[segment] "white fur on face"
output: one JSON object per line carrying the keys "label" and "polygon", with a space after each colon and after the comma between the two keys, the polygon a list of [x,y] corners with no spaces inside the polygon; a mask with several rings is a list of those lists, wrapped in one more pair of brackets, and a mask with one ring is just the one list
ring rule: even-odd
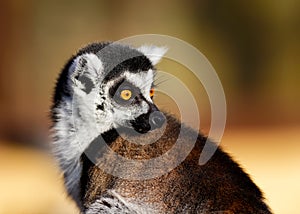
{"label": "white fur on face", "polygon": [[[87,129],[91,131],[89,131],[91,136],[95,136],[106,131],[110,129],[112,124],[112,118],[108,111],[96,111],[96,105],[104,105],[106,97],[103,97],[99,94],[103,94],[101,85],[103,77],[103,68],[101,60],[94,54],[83,54],[75,59],[73,65],[74,63],[75,70],[70,74],[72,82],[71,87],[73,90],[72,108],[73,116],[73,121],[77,129],[81,131],[82,130]],[[86,83],[81,81],[89,79],[90,83],[90,90],[86,91],[87,87],[88,87]]]}
{"label": "white fur on face", "polygon": [[[133,105],[125,106],[119,105],[109,98],[107,102],[108,108],[112,110],[112,113],[114,128],[118,128],[120,126],[125,126],[130,127],[130,121],[135,119],[139,116],[148,112],[149,110],[149,106],[147,102],[143,101],[138,105]],[[106,87],[105,94],[108,94],[109,89],[123,78],[130,83],[136,87],[139,88],[142,94],[147,100],[148,102],[152,102],[152,99],[150,97],[150,91],[153,81],[154,74],[152,70],[147,70],[149,71],[145,71],[138,73],[134,73],[127,71],[123,73],[120,77],[113,80],[107,83]]]}

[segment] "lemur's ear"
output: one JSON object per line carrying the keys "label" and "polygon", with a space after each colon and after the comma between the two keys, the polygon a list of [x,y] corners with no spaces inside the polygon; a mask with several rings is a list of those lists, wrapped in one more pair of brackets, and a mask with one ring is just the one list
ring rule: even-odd
{"label": "lemur's ear", "polygon": [[140,47],[139,46],[138,50],[143,53],[143,54],[149,58],[153,65],[156,65],[162,58],[167,51],[169,49],[166,47],[159,47],[152,45],[144,45]]}
{"label": "lemur's ear", "polygon": [[91,53],[87,53],[79,56],[75,58],[69,70],[70,79],[74,85],[76,87],[81,89],[87,93],[88,93],[94,88],[95,84],[100,77],[101,77],[101,73],[103,72],[103,66],[101,61],[96,55]]}

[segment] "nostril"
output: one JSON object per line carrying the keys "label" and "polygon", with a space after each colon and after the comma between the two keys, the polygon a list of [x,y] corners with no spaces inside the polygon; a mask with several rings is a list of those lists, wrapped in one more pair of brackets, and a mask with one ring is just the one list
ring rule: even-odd
{"label": "nostril", "polygon": [[153,112],[150,116],[150,123],[152,128],[159,128],[164,124],[165,120],[165,116],[160,111],[157,111]]}

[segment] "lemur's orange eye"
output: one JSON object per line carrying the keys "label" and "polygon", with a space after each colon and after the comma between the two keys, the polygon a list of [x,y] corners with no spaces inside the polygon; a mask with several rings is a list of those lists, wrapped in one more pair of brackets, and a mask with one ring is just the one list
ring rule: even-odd
{"label": "lemur's orange eye", "polygon": [[150,97],[152,98],[154,95],[155,90],[153,89],[154,88],[150,89]]}
{"label": "lemur's orange eye", "polygon": [[122,90],[120,96],[122,99],[127,101],[128,100],[132,97],[132,92],[130,90],[126,89],[124,90]]}

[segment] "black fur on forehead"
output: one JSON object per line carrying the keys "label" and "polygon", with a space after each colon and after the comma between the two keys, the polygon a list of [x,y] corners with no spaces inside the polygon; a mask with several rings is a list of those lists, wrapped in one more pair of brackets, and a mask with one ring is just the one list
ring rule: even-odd
{"label": "black fur on forehead", "polygon": [[142,71],[146,71],[150,69],[154,69],[154,68],[151,62],[144,54],[137,50],[128,46],[115,43],[93,43],[80,50],[76,56],[86,53],[92,53],[98,56],[103,64],[105,77],[104,79],[104,83],[113,78],[119,76],[122,72],[127,71],[134,72],[132,73],[137,73]]}
{"label": "black fur on forehead", "polygon": [[[105,42],[103,43],[93,43],[86,46],[79,50],[76,55],[73,55],[65,65],[57,81],[55,90],[53,98],[53,104],[52,108],[58,107],[57,106],[63,97],[71,97],[70,92],[67,85],[68,77],[68,73],[69,69],[73,62],[76,57],[88,53],[92,53],[98,56],[102,62],[104,69],[104,73],[105,77],[103,83],[108,81],[115,77],[117,77],[126,70],[135,73],[146,71],[150,69],[154,69],[154,67],[149,59],[139,51],[135,49],[125,45],[115,43]],[[52,114],[52,118],[55,119],[55,115]]]}

